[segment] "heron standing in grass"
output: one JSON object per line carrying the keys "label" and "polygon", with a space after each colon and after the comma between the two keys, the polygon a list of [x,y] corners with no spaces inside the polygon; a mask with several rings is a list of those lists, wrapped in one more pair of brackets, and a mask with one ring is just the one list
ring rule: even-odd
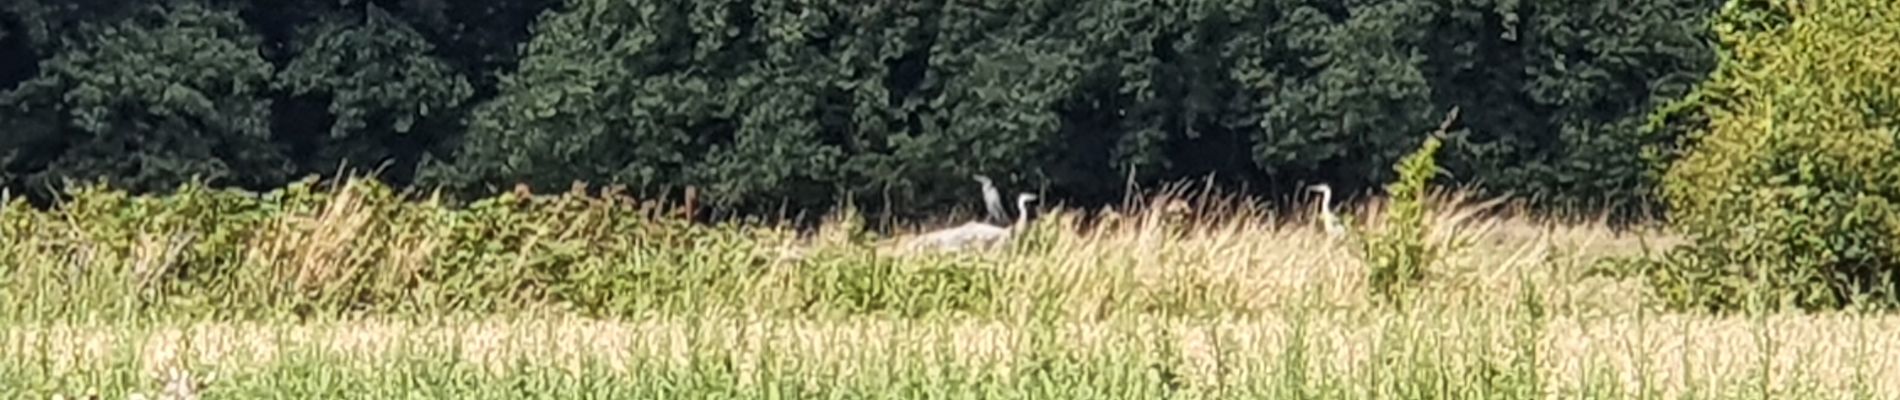
{"label": "heron standing in grass", "polygon": [[1321,211],[1320,218],[1327,235],[1334,237],[1341,237],[1345,232],[1345,228],[1332,208],[1331,204],[1332,196],[1332,190],[1328,184],[1322,183],[1308,187],[1308,190],[1320,193],[1322,197],[1321,202]]}
{"label": "heron standing in grass", "polygon": [[975,175],[974,178],[981,184],[983,200],[990,217],[990,221],[992,225],[997,225],[1009,223],[1010,219],[1006,210],[1003,206],[1000,193],[995,187],[992,180],[986,176],[982,175]]}

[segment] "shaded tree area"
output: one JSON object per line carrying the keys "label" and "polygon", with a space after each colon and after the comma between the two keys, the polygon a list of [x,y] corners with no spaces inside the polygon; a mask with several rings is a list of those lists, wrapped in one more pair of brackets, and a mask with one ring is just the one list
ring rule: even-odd
{"label": "shaded tree area", "polygon": [[696,186],[711,206],[753,212],[819,208],[846,197],[873,209],[907,213],[933,210],[968,197],[974,172],[1080,204],[1117,201],[1130,177],[1143,184],[1203,178],[1264,194],[1285,193],[1300,183],[1325,181],[1344,189],[1371,187],[1389,178],[1391,162],[1409,152],[1452,106],[1464,110],[1445,162],[1452,179],[1561,206],[1634,205],[1650,192],[1679,129],[1645,129],[1652,109],[1691,90],[1715,65],[1706,22],[1719,5],[1712,1],[1342,0],[883,2],[748,0],[505,0],[478,3],[435,0],[298,0],[266,4],[240,0],[14,0],[0,12],[0,180],[15,190],[39,191],[68,179],[105,179],[133,190],[161,190],[196,176],[222,184],[262,188],[347,166],[380,169],[390,181],[479,194],[521,182],[556,191],[574,180],[623,184],[648,196]]}
{"label": "shaded tree area", "polygon": [[468,108],[500,71],[512,69],[514,45],[526,38],[533,17],[553,5],[551,1],[512,1],[489,5],[453,6],[434,0],[357,1],[309,0],[279,2],[90,0],[75,2],[24,0],[10,3],[0,16],[6,28],[0,72],[7,89],[0,97],[0,177],[15,190],[39,194],[73,180],[101,180],[136,191],[164,190],[191,179],[250,188],[273,187],[310,173],[333,173],[341,167],[382,168],[382,176],[407,184],[421,160],[461,135]]}

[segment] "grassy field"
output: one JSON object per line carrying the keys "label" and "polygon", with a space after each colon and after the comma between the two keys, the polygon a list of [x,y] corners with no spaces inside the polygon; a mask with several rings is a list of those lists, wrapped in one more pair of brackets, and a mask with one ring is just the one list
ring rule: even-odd
{"label": "grassy field", "polygon": [[[1368,296],[1367,265],[1341,242],[1298,218],[1283,218],[1233,200],[1162,197],[1107,213],[1051,212],[1011,247],[977,255],[898,254],[842,216],[809,235],[761,225],[696,226],[669,222],[664,211],[573,196],[503,200],[466,207],[399,201],[373,187],[348,187],[256,199],[188,192],[165,199],[121,198],[94,192],[57,211],[34,211],[15,204],[1,211],[4,315],[0,315],[0,398],[33,398],[94,393],[110,399],[172,391],[205,398],[1140,398],[1900,398],[1900,316],[1878,313],[1709,314],[1665,311],[1652,302],[1642,281],[1595,273],[1596,261],[1670,243],[1666,234],[1613,231],[1601,224],[1545,222],[1511,213],[1485,214],[1452,198],[1433,213],[1432,242],[1472,239],[1471,246],[1426,267],[1426,276],[1401,305]],[[1354,213],[1377,225],[1376,203]]]}
{"label": "grassy field", "polygon": [[196,323],[141,327],[105,324],[8,327],[5,397],[39,398],[49,391],[78,393],[93,389],[113,399],[130,390],[156,391],[174,367],[200,382],[204,398],[310,397],[341,398],[445,397],[460,398],[1167,398],[1891,398],[1900,384],[1894,332],[1900,320],[1892,317],[1778,316],[1756,321],[1671,316],[1583,318],[1557,316],[1531,327],[1520,317],[1435,312],[1405,315],[1336,313],[1195,320],[1133,317],[1099,322],[1021,323],[956,319],[884,319],[806,320],[738,317],[624,320],[548,318],[469,321],[400,322],[373,320],[307,324]]}

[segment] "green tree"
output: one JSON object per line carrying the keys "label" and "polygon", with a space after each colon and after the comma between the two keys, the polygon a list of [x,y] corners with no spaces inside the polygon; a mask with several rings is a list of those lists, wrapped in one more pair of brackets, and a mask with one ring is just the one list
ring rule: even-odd
{"label": "green tree", "polygon": [[1528,1],[1470,2],[1441,20],[1448,26],[1431,36],[1437,66],[1431,74],[1439,100],[1463,106],[1469,130],[1453,148],[1465,152],[1447,163],[1467,181],[1482,182],[1494,188],[1538,198],[1552,205],[1638,206],[1652,193],[1678,129],[1644,130],[1648,112],[1690,92],[1714,67],[1714,43],[1707,26],[1716,4],[1689,0],[1639,1]]}
{"label": "green tree", "polygon": [[20,156],[11,163],[34,166],[23,175],[35,187],[57,186],[64,178],[107,178],[119,186],[142,190],[167,189],[195,177],[242,185],[265,185],[280,182],[287,163],[270,143],[270,101],[265,96],[272,70],[256,51],[258,39],[236,14],[190,1],[141,6],[119,19],[82,22],[58,53],[40,63],[39,75],[0,95],[0,105],[7,107],[8,129],[25,131],[24,148],[56,151]]}
{"label": "green tree", "polygon": [[1262,69],[1241,73],[1256,77],[1250,85],[1267,94],[1254,100],[1262,116],[1255,132],[1255,157],[1259,167],[1270,173],[1289,173],[1313,176],[1354,186],[1391,180],[1389,166],[1419,143],[1418,133],[1431,127],[1435,120],[1430,83],[1424,73],[1427,60],[1421,44],[1437,8],[1427,1],[1394,1],[1363,4],[1333,13],[1315,6],[1291,6],[1282,17],[1287,29],[1263,57],[1244,62]]}
{"label": "green tree", "polygon": [[[727,0],[635,3],[587,0],[513,0],[471,3],[436,0],[300,0],[266,3],[244,0],[20,0],[1,4],[0,79],[34,81],[6,87],[11,107],[0,113],[0,170],[13,185],[54,176],[162,181],[160,175],[221,172],[234,181],[268,185],[289,174],[332,173],[341,161],[363,168],[384,167],[397,184],[418,168],[434,183],[470,189],[519,181],[558,188],[573,180],[627,183],[650,193],[698,185],[715,205],[757,211],[822,206],[842,195],[906,212],[968,202],[969,174],[984,173],[1013,188],[1037,186],[1082,203],[1118,199],[1126,176],[1148,183],[1214,175],[1268,194],[1320,179],[1349,190],[1391,179],[1387,166],[1415,145],[1439,109],[1467,110],[1441,157],[1455,180],[1568,204],[1605,198],[1626,202],[1648,194],[1684,121],[1644,130],[1648,111],[1683,93],[1712,66],[1705,21],[1715,5],[1700,1],[1412,0],[1377,2],[1322,0],[1229,0],[1183,3],[1112,0],[1080,3],[1040,0],[987,4],[933,1],[880,4],[834,1]],[[85,145],[63,94],[77,67],[47,68],[96,51],[104,27],[121,25],[198,40],[225,40],[267,74],[259,81],[249,71],[220,78],[246,80],[245,92],[207,92],[209,97],[262,106],[211,120],[258,120],[265,129],[181,127],[172,137],[251,138],[167,160],[264,156],[244,166],[101,167],[138,158],[146,146]],[[217,10],[234,29],[213,34],[156,24],[152,17],[182,7]],[[186,61],[122,57],[86,63],[85,70],[135,74],[156,64],[202,71]],[[141,133],[113,138],[202,143]],[[76,159],[108,160],[81,168]]]}
{"label": "green tree", "polygon": [[[432,55],[435,49],[418,31],[371,3],[364,2],[361,15],[335,14],[303,28],[305,32],[292,49],[294,56],[275,77],[274,86],[291,94],[293,100],[325,104],[322,113],[313,113],[328,118],[328,125],[280,125],[277,141],[303,153],[297,156],[305,171],[325,171],[345,162],[359,168],[373,168],[386,161],[397,161],[399,167],[413,167],[432,144],[445,140],[460,113],[462,104],[474,94],[472,86],[455,67]],[[315,110],[295,110],[291,112],[311,113]]]}
{"label": "green tree", "polygon": [[1661,293],[1678,305],[1724,309],[1749,305],[1829,308],[1854,303],[1858,295],[1894,293],[1896,267],[1900,264],[1900,197],[1900,149],[1894,140],[1900,124],[1900,72],[1890,66],[1900,54],[1900,4],[1834,0],[1794,3],[1743,3],[1726,10],[1717,30],[1728,52],[1716,74],[1681,112],[1701,115],[1706,124],[1686,138],[1687,152],[1669,168],[1663,189],[1670,207],[1672,225],[1691,240],[1651,274]]}
{"label": "green tree", "polygon": [[434,181],[467,187],[473,182],[520,180],[545,186],[564,185],[568,180],[615,181],[654,191],[688,185],[708,186],[709,199],[720,205],[781,200],[824,201],[837,182],[843,146],[854,145],[848,131],[861,124],[876,124],[877,111],[854,107],[853,100],[877,96],[874,80],[882,77],[863,72],[880,43],[860,43],[831,34],[845,17],[827,18],[828,4],[815,4],[800,13],[790,3],[690,2],[629,3],[605,1],[575,1],[537,26],[519,71],[503,77],[500,97],[476,110],[470,130],[455,164],[431,171]]}
{"label": "green tree", "polygon": [[1615,3],[1415,1],[1382,2],[1232,1],[1170,5],[1136,1],[882,4],[752,1],[632,4],[576,0],[538,25],[521,68],[507,77],[497,100],[481,107],[454,163],[434,170],[437,181],[466,187],[478,182],[520,180],[559,186],[572,179],[621,181],[655,191],[699,184],[726,205],[828,197],[837,192],[926,208],[961,198],[972,172],[1002,175],[1009,184],[1043,180],[1056,190],[1111,198],[1129,173],[1146,182],[1214,173],[1243,179],[1326,180],[1350,188],[1390,179],[1387,166],[1419,142],[1414,133],[1434,123],[1434,110],[1457,106],[1472,111],[1464,130],[1454,132],[1446,163],[1460,180],[1545,197],[1639,196],[1649,182],[1642,150],[1667,139],[1638,130],[1655,101],[1682,92],[1711,54],[1695,30],[1708,7],[1684,0],[1641,5],[1619,15]]}

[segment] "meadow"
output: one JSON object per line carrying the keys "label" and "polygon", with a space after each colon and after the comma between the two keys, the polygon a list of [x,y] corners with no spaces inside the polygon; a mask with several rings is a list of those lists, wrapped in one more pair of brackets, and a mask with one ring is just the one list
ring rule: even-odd
{"label": "meadow", "polygon": [[[1316,227],[1307,213],[1276,213],[1245,199],[1175,189],[1102,210],[1045,209],[1032,227],[1006,248],[976,253],[905,254],[847,210],[810,232],[767,221],[691,224],[663,203],[585,189],[554,195],[507,194],[469,204],[398,194],[371,181],[352,180],[252,195],[191,185],[164,196],[132,196],[97,186],[77,188],[56,208],[41,211],[14,199],[0,209],[0,388],[0,398],[35,398],[95,394],[103,398],[1020,398],[1024,399],[1403,398],[1898,398],[1900,382],[1900,317],[1875,311],[1707,313],[1663,308],[1643,281],[1605,266],[1677,240],[1657,229],[1613,229],[1600,221],[1540,218],[1518,208],[1439,192],[1425,214],[1434,228],[1421,238],[1450,250],[1422,265],[1422,277],[1399,301],[1372,295],[1367,255]],[[1389,205],[1377,200],[1357,204],[1349,214],[1378,230]]]}

